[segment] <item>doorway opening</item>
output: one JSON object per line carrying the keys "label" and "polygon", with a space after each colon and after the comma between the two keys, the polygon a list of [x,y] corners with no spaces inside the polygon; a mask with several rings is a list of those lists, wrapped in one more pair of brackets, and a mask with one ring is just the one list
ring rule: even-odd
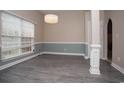
{"label": "doorway opening", "polygon": [[107,25],[107,57],[110,62],[112,62],[112,21],[113,20],[109,19]]}

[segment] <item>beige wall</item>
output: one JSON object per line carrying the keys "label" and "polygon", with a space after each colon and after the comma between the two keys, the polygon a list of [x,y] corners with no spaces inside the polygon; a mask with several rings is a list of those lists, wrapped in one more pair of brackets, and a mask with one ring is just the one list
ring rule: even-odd
{"label": "beige wall", "polygon": [[59,13],[55,13],[58,15],[59,19],[59,23],[55,24],[49,24],[45,23],[44,26],[44,42],[83,42],[84,40],[84,11],[66,11],[62,12],[60,11]]}
{"label": "beige wall", "polygon": [[104,11],[104,23],[103,27],[104,25],[103,30],[103,56],[106,60],[107,58],[107,27],[108,17],[109,19],[108,15],[108,11]]}
{"label": "beige wall", "polygon": [[[112,19],[113,27],[113,55],[112,62],[118,65],[123,68],[124,68],[124,41],[123,43],[124,37],[124,11],[106,11],[106,21],[109,17],[110,18]],[[107,21],[106,22],[107,24]]]}
{"label": "beige wall", "polygon": [[39,11],[29,10],[12,10],[14,11],[9,11],[21,17],[23,17],[28,20],[31,21],[36,24],[35,31],[35,42],[42,42],[43,38],[43,16]]}

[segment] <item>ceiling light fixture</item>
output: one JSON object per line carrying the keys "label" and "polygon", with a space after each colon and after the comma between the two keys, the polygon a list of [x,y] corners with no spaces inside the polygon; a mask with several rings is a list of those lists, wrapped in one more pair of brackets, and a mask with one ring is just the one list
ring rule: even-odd
{"label": "ceiling light fixture", "polygon": [[58,23],[58,16],[53,14],[47,14],[46,16],[45,14],[44,21],[47,23],[53,24]]}

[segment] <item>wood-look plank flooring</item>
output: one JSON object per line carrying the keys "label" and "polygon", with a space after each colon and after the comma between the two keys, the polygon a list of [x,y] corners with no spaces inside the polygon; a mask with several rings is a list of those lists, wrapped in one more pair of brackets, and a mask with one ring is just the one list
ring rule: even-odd
{"label": "wood-look plank flooring", "polygon": [[75,56],[71,56],[53,55],[42,55],[29,60],[11,67],[4,70],[0,71],[0,82],[3,83],[115,83],[124,82],[124,75],[122,74],[114,68],[108,63],[102,60],[101,61],[100,65],[101,75],[91,75],[89,72],[90,65],[89,60],[85,60],[83,57]]}

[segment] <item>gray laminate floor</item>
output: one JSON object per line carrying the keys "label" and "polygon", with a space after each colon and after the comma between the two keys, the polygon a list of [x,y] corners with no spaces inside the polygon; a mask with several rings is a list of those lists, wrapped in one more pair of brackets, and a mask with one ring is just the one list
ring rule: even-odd
{"label": "gray laminate floor", "polygon": [[16,65],[4,70],[0,71],[0,82],[13,83],[94,83],[105,83],[124,82],[124,75],[122,74],[111,66],[111,65],[106,62],[101,60],[100,68],[101,72],[101,75],[92,75],[89,73],[89,69],[90,65],[89,64],[89,60],[84,60],[84,58],[83,57],[73,56],[69,56],[51,55],[41,55],[43,56],[39,56],[32,59]]}

